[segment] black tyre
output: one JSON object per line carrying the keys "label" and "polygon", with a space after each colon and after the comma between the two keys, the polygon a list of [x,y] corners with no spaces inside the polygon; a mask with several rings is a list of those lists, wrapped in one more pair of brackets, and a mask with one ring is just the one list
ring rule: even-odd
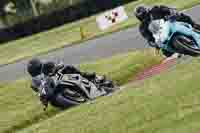
{"label": "black tyre", "polygon": [[193,39],[189,37],[180,35],[175,35],[177,36],[174,36],[172,40],[172,44],[173,48],[178,52],[176,53],[179,53],[192,56],[196,56],[200,55],[200,50],[197,45],[195,41],[193,41]]}
{"label": "black tyre", "polygon": [[194,24],[193,29],[194,31],[200,33],[200,25],[198,24]]}
{"label": "black tyre", "polygon": [[74,90],[71,90],[66,88],[64,89],[60,92],[55,95],[53,99],[52,97],[51,104],[54,106],[62,108],[66,108],[71,107],[77,105],[78,105],[87,101],[87,99],[85,98],[80,94]]}

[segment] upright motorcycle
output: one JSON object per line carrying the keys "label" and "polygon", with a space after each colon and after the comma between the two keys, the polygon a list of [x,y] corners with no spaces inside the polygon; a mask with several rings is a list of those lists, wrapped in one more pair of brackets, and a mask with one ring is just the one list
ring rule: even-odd
{"label": "upright motorcycle", "polygon": [[178,53],[192,56],[196,56],[200,55],[200,27],[193,28],[190,24],[176,21],[172,15],[167,21],[163,19],[157,20],[152,21],[149,26],[149,30],[152,32],[155,39],[155,41],[159,48],[160,48],[173,54],[174,53]]}

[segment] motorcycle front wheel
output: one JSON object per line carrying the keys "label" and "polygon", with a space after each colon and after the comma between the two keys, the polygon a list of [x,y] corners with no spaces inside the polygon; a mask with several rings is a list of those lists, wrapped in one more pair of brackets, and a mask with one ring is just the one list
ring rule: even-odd
{"label": "motorcycle front wheel", "polygon": [[51,104],[54,106],[62,108],[66,108],[81,104],[82,103],[88,102],[87,101],[87,99],[81,95],[81,94],[76,91],[71,89],[65,88],[66,89],[62,89],[62,91],[56,94],[52,100],[51,99]]}
{"label": "motorcycle front wheel", "polygon": [[193,26],[193,30],[198,33],[200,33],[200,24],[196,24]]}
{"label": "motorcycle front wheel", "polygon": [[179,35],[177,35],[173,37],[172,44],[173,48],[177,51],[177,53],[193,56],[199,56],[200,54],[200,49],[196,43],[192,38],[185,36]]}

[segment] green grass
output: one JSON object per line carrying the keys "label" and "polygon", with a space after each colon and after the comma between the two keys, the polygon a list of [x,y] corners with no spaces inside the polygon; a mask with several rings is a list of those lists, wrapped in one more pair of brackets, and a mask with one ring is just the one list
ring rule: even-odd
{"label": "green grass", "polygon": [[[14,62],[21,59],[33,56],[51,51],[60,48],[71,45],[76,44],[79,42],[86,40],[103,35],[126,28],[136,25],[138,22],[133,16],[132,12],[135,6],[142,3],[150,5],[153,4],[165,4],[173,6],[175,6],[179,9],[183,9],[191,7],[195,5],[200,4],[200,0],[189,0],[182,2],[182,0],[139,0],[139,1],[128,3],[130,4],[125,5],[125,8],[127,12],[130,17],[127,21],[117,25],[105,31],[100,31],[97,25],[95,20],[96,16],[94,16],[69,24],[67,24],[49,31],[44,32],[28,37],[7,43],[3,45],[0,45],[0,64],[6,64]],[[82,27],[85,38],[82,41],[81,37],[80,32],[80,27]]]}
{"label": "green grass", "polygon": [[19,131],[21,133],[56,133],[54,132],[64,133],[68,132],[73,133],[140,133],[198,133],[200,129],[199,123],[200,119],[200,88],[199,84],[200,74],[199,67],[200,69],[200,59],[197,59],[188,64],[178,65],[174,71],[168,72],[147,80],[142,84],[133,84],[127,85],[125,90],[110,97],[106,97],[97,100],[95,104],[84,105],[68,110],[46,120]]}
{"label": "green grass", "polygon": [[[24,79],[11,83],[0,84],[0,122],[0,132],[14,132],[17,130],[21,129],[38,122],[48,118],[60,112],[58,110],[52,107],[49,108],[47,112],[43,112],[42,106],[41,106],[37,97],[33,93],[29,86],[30,86],[30,81],[27,79]],[[162,57],[153,56],[152,50],[144,50],[146,51],[134,52],[130,52],[126,54],[114,56],[108,59],[98,61],[94,63],[88,64],[84,64],[80,66],[82,70],[93,71],[103,74],[105,74],[112,78],[120,84],[124,84],[129,80],[134,78],[135,74],[140,71],[144,70],[144,68],[148,67],[154,64],[158,64],[161,61]]]}

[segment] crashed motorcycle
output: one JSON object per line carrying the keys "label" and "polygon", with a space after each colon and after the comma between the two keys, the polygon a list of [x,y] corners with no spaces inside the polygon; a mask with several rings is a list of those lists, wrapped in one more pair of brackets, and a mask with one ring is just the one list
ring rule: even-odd
{"label": "crashed motorcycle", "polygon": [[182,22],[176,21],[172,15],[168,20],[161,19],[152,21],[149,25],[149,29],[152,33],[154,38],[155,38],[155,43],[159,46],[156,46],[162,50],[163,50],[167,51],[172,54],[174,53],[178,53],[186,55],[195,56],[196,56],[200,55],[200,27],[196,28],[198,27],[193,28],[190,24]]}
{"label": "crashed motorcycle", "polygon": [[41,101],[44,106],[44,110],[46,110],[48,106],[48,103],[56,107],[62,108],[66,108],[83,103],[94,100],[98,97],[107,95],[111,94],[120,88],[119,87],[113,83],[114,82],[104,77],[106,76],[96,76],[96,78],[92,81],[90,81],[83,77],[79,74],[64,74],[58,73],[58,74],[52,77],[47,77],[42,80],[39,89],[40,90],[38,93]]}

